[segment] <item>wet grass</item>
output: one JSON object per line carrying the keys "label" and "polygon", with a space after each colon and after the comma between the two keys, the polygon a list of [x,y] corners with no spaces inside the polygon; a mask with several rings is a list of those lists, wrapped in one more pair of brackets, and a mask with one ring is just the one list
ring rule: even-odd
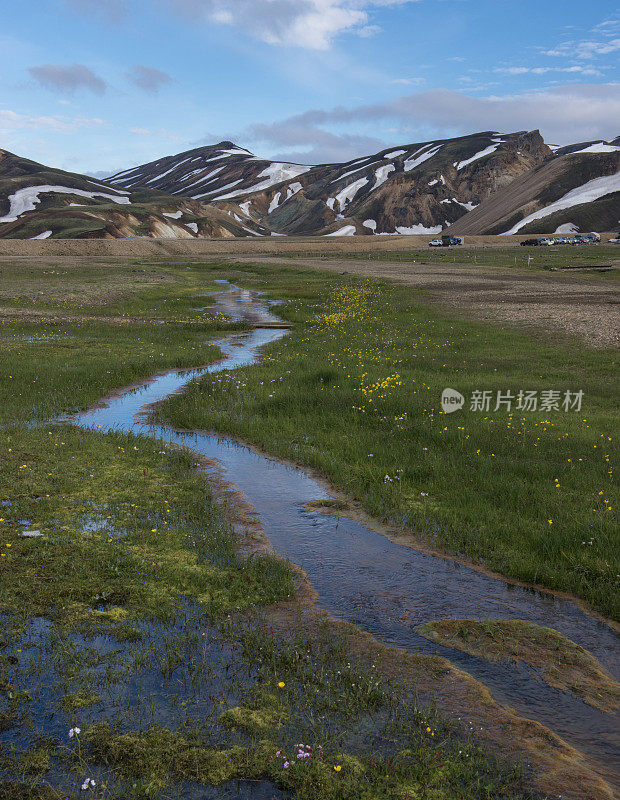
{"label": "wet grass", "polygon": [[465,620],[442,620],[417,627],[418,632],[431,640],[466,652],[489,661],[512,660],[521,661],[541,670],[542,677],[551,686],[573,693],[589,704],[608,713],[613,713],[620,705],[620,684],[610,676],[593,655],[555,630],[519,620],[482,622]]}
{"label": "wet grass", "polygon": [[[421,543],[478,563],[504,575],[576,595],[609,617],[618,618],[617,518],[612,460],[616,390],[614,386],[615,352],[585,349],[580,342],[545,340],[490,324],[456,321],[422,302],[416,291],[343,276],[336,279],[291,269],[271,270],[257,265],[255,285],[284,301],[279,313],[299,325],[289,337],[270,346],[262,364],[236,371],[235,376],[210,375],[161,406],[161,414],[183,428],[220,431],[242,437],[273,454],[313,468],[387,524],[406,527]],[[546,410],[520,411],[515,408],[518,391],[583,392],[582,411]],[[462,412],[449,415],[442,412],[439,397],[446,386],[459,390],[468,400]],[[469,401],[474,390],[489,390],[492,398],[488,411],[470,411]],[[513,409],[495,408],[498,391],[513,393]]]}
{"label": "wet grass", "polygon": [[[168,449],[159,442],[118,433],[99,434],[44,420],[83,408],[113,389],[168,367],[202,365],[217,358],[213,323],[185,327],[171,321],[161,326],[100,323],[62,324],[4,323],[0,329],[0,787],[1,800],[55,800],[86,795],[101,800],[179,796],[217,798],[241,785],[249,798],[262,780],[303,798],[455,798],[531,798],[522,769],[505,766],[479,746],[475,736],[457,728],[388,681],[371,664],[357,664],[334,630],[296,636],[270,631],[259,609],[293,593],[293,575],[286,563],[268,556],[240,557],[228,509],[215,499],[190,454]],[[147,316],[157,310],[154,290],[111,299],[103,271],[99,297],[95,270],[83,270],[93,292],[79,310],[87,314],[112,302],[134,304],[123,313]],[[207,285],[222,272],[217,264],[203,266],[200,284]],[[180,278],[167,284],[181,298],[186,287],[184,266],[178,267]],[[306,280],[307,300],[323,285],[320,277]],[[71,273],[56,285],[56,293],[70,291]]]}
{"label": "wet grass", "polygon": [[58,265],[54,263],[17,261],[3,264],[0,270],[0,306],[22,309],[26,314],[35,312],[39,314],[117,317],[148,322],[158,320],[199,323],[214,330],[243,328],[243,325],[231,325],[206,311],[199,311],[198,307],[208,305],[208,299],[200,295],[222,289],[213,280],[218,277],[220,264],[214,262],[205,270],[190,263],[170,264],[163,260],[144,264],[126,259],[114,262],[109,260],[87,266],[80,262],[69,261]]}
{"label": "wet grass", "polygon": [[[210,493],[191,472],[192,458],[139,438],[112,434],[100,436],[61,426],[2,432],[1,496],[8,499],[0,521],[0,612],[21,609],[34,616],[47,615],[65,625],[75,622],[115,625],[146,616],[171,617],[179,597],[196,597],[211,616],[257,603],[270,602],[293,591],[289,572],[281,562],[258,558],[243,562],[236,554],[234,542]],[[22,530],[38,529],[42,538],[21,538]]]}

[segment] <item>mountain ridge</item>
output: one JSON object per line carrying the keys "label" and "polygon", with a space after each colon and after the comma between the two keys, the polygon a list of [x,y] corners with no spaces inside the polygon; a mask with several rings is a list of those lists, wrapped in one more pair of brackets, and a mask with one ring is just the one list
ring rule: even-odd
{"label": "mountain ridge", "polygon": [[448,139],[437,139],[391,147],[342,163],[305,165],[262,158],[228,140],[157,159],[101,179],[48,167],[0,149],[0,238],[124,238],[129,237],[182,238],[299,235],[344,236],[354,235],[465,234],[553,233],[557,230],[615,230],[620,223],[620,137],[610,141],[597,140],[559,147],[546,145],[538,130],[504,133],[485,131]]}

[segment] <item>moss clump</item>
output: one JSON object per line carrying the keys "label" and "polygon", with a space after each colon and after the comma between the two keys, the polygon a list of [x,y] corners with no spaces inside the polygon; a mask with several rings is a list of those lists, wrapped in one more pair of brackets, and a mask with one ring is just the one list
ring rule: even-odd
{"label": "moss clump", "polygon": [[97,724],[86,729],[83,734],[83,740],[88,746],[93,759],[115,767],[123,779],[141,778],[146,775],[151,776],[150,785],[160,791],[172,781],[190,780],[209,785],[217,785],[235,778],[249,778],[258,777],[265,772],[267,750],[275,751],[275,745],[262,743],[260,747],[249,748],[237,747],[221,751],[196,744],[185,737],[161,727],[153,726],[145,732],[134,732],[116,735],[107,724]]}
{"label": "moss clump", "polygon": [[350,505],[345,501],[333,499],[310,501],[304,504],[304,508],[310,512],[315,512],[325,516],[345,516],[353,512]]}
{"label": "moss clump", "polygon": [[95,692],[87,688],[83,688],[74,692],[68,693],[62,698],[61,705],[64,711],[69,712],[79,709],[91,706],[101,701],[101,697]]}
{"label": "moss clump", "polygon": [[252,734],[259,734],[264,733],[271,728],[281,726],[284,721],[290,716],[286,713],[276,708],[263,708],[253,709],[246,706],[240,706],[229,709],[219,716],[218,720],[220,724],[229,729],[235,731],[239,730]]}
{"label": "moss clump", "polygon": [[586,703],[610,714],[620,707],[620,684],[611,677],[593,655],[557,631],[522,620],[496,621],[442,620],[418,626],[417,632],[433,641],[458,649],[490,661],[509,660],[521,661],[541,670],[542,676],[549,685],[572,693],[582,698]]}
{"label": "moss clump", "polygon": [[50,750],[46,747],[35,747],[23,752],[19,759],[19,768],[21,773],[25,776],[37,776],[40,780],[50,768],[51,764],[50,759]]}

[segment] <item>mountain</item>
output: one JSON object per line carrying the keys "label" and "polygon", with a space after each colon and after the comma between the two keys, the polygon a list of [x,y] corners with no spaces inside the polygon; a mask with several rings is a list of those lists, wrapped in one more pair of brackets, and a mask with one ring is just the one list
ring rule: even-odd
{"label": "mountain", "polygon": [[149,188],[124,189],[89,177],[45,166],[0,149],[0,238],[123,238],[141,236],[164,238],[222,237],[260,235],[268,231],[250,221],[241,223],[222,210],[204,205],[189,198],[180,198]]}
{"label": "mountain", "polygon": [[553,159],[531,170],[496,192],[478,207],[452,225],[449,230],[455,235],[483,233],[487,234],[574,233],[580,231],[606,231],[617,230],[620,220],[620,139],[610,142],[588,142],[556,149]]}
{"label": "mountain", "polygon": [[165,157],[117,174],[110,177],[109,182],[125,188],[144,187],[161,190],[170,194],[187,196],[206,202],[227,199],[267,189],[272,186],[294,178],[310,170],[309,166],[270,161],[258,158],[248,151],[238,147],[228,140],[215,145],[197,148],[172,156]]}
{"label": "mountain", "polygon": [[323,234],[437,233],[523,173],[553,157],[539,133],[535,131],[510,134],[485,132],[459,138],[413,143],[341,164],[311,166],[263,160],[229,142],[193,150],[145,164],[110,177],[109,182],[124,188],[151,187],[176,195],[185,195],[220,208],[239,219],[254,221],[284,235]]}
{"label": "mountain", "polygon": [[600,140],[559,147],[546,145],[538,131],[502,134],[490,131],[467,136],[401,145],[341,164],[303,165],[262,159],[228,141],[183,152],[117,173],[104,181],[48,167],[0,149],[0,237],[25,238],[120,238],[142,236],[163,238],[268,236],[273,235],[322,235],[326,236],[419,234],[434,235],[446,230],[453,234],[515,234],[617,230],[620,220],[620,137],[608,142]]}

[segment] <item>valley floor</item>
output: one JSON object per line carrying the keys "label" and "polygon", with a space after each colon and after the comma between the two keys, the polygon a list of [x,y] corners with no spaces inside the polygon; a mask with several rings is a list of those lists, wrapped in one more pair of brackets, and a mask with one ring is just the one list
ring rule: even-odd
{"label": "valley floor", "polygon": [[[0,265],[0,412],[2,446],[0,528],[0,797],[47,800],[80,795],[84,785],[92,798],[210,797],[434,800],[543,797],[612,798],[610,765],[594,765],[549,732],[496,704],[485,689],[439,656],[407,656],[319,613],[305,575],[268,552],[263,531],[232,488],[211,472],[207,484],[193,456],[131,434],[82,432],[56,419],[162,370],[206,365],[220,357],[215,340],[249,326],[228,322],[207,309],[223,278],[279,302],[275,311],[293,324],[292,334],[269,346],[262,363],[237,370],[222,382],[208,374],[156,408],[157,417],[181,428],[215,430],[316,471],[364,513],[411,536],[410,544],[443,552],[520,581],[571,594],[607,618],[617,618],[613,467],[613,338],[594,334],[615,291],[608,273],[589,280],[452,265],[426,269],[404,264],[289,259],[272,264],[240,256],[235,263],[177,257],[158,260],[50,256],[47,260],[4,256]],[[438,400],[446,385],[459,390],[584,390],[583,412],[441,414]],[[549,336],[479,321],[480,317],[548,325],[544,314],[518,316],[518,306],[544,308],[562,336]],[[603,705],[615,703],[613,680]]]}

